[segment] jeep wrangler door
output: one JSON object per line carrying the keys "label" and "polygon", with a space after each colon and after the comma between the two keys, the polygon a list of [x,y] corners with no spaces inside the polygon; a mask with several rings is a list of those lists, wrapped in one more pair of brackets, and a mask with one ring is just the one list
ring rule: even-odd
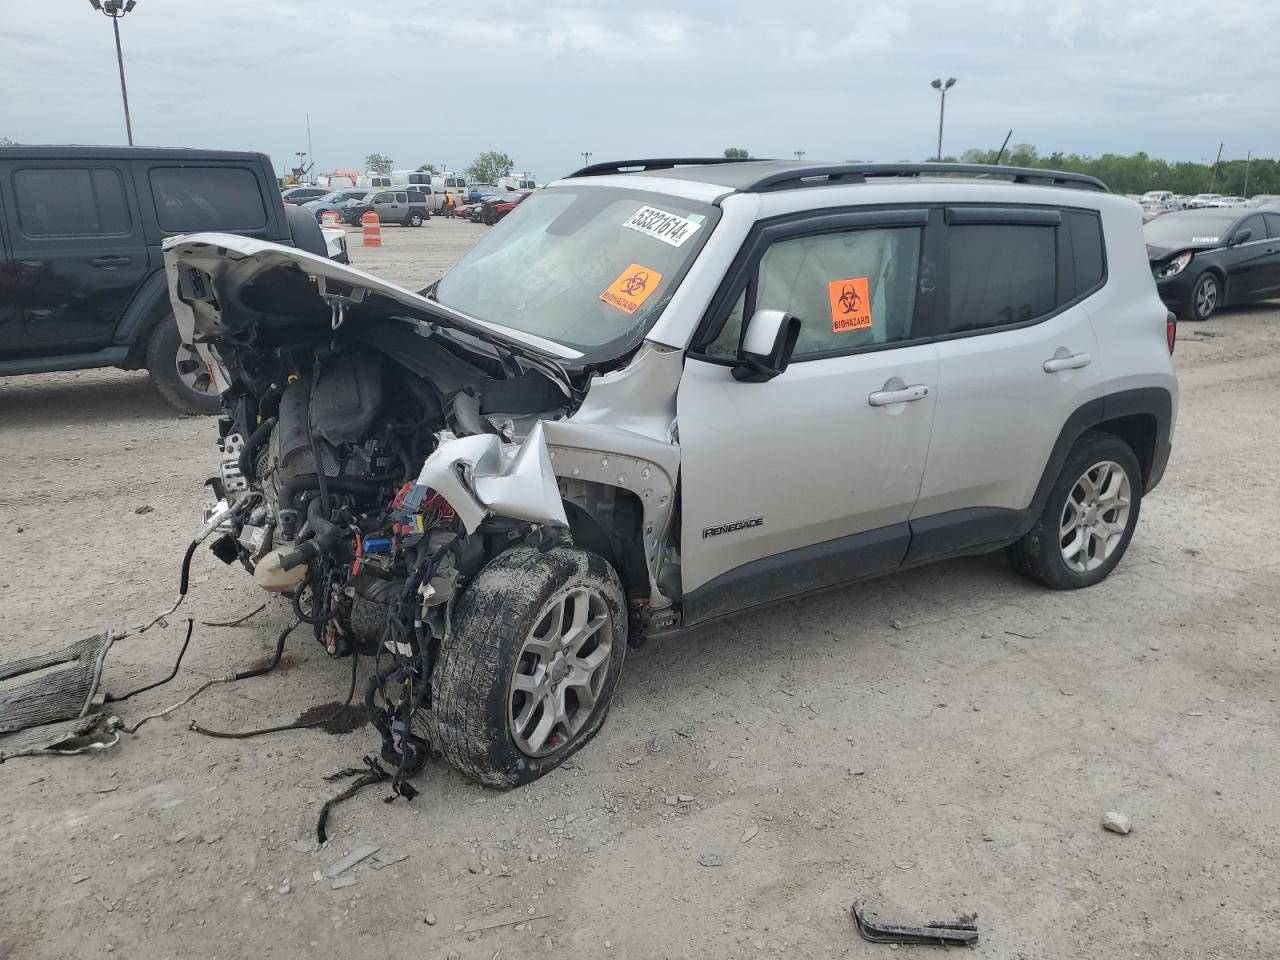
{"label": "jeep wrangler door", "polygon": [[[932,428],[937,376],[936,347],[920,335],[933,302],[930,271],[921,269],[927,211],[896,210],[870,213],[794,217],[757,227],[713,304],[689,356],[678,392],[677,408],[681,459],[681,573],[687,623],[893,569],[901,563],[909,543],[908,518],[918,495]],[[800,332],[789,367],[766,382],[741,382],[733,376],[745,325],[756,310],[782,310],[800,319]]]}
{"label": "jeep wrangler door", "polygon": [[1100,220],[1096,211],[1029,207],[946,207],[945,241],[941,244],[938,401],[935,427],[921,494],[912,518],[913,537],[909,564],[986,546],[997,547],[1017,536],[1059,435],[1074,411],[1103,393],[1103,373],[1088,307],[1105,299],[1105,257]]}
{"label": "jeep wrangler door", "polygon": [[122,171],[114,164],[73,160],[64,162],[43,159],[0,163],[0,180],[9,244],[10,268],[0,310],[16,314],[4,328],[1,353],[6,359],[58,352],[91,352],[107,346],[133,294],[148,272],[146,242]]}

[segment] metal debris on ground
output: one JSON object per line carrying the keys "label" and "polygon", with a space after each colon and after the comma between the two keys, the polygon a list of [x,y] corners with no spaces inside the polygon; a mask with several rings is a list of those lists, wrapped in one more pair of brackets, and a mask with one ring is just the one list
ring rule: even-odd
{"label": "metal debris on ground", "polygon": [[0,682],[39,672],[44,674],[25,683],[0,691],[0,761],[17,756],[53,753],[74,753],[111,746],[118,740],[100,709],[103,699],[98,692],[105,657],[112,644],[120,635],[107,630],[81,640],[57,651],[0,664]]}
{"label": "metal debris on ground", "polygon": [[860,902],[854,901],[851,910],[858,933],[865,940],[876,943],[952,945],[974,944],[979,940],[976,924],[976,914],[959,918],[951,922],[934,921],[921,926],[911,926],[882,923],[868,919]]}
{"label": "metal debris on ground", "polygon": [[328,867],[325,871],[325,876],[330,879],[335,878],[347,870],[381,850],[379,845],[365,845],[356,848],[349,854]]}

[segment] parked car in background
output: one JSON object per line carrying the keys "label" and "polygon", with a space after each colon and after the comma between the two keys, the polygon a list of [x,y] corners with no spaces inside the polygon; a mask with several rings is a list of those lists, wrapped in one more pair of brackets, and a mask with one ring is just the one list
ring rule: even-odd
{"label": "parked car in background", "polygon": [[1264,209],[1273,209],[1280,210],[1280,195],[1258,194],[1246,201],[1244,205],[1247,208],[1255,209],[1259,208]]}
{"label": "parked car in background", "polygon": [[359,227],[363,213],[373,211],[382,223],[396,223],[406,226],[418,227],[430,217],[430,197],[420,190],[412,189],[401,189],[389,191],[377,191],[361,200],[349,202],[341,211],[343,221]]}
{"label": "parked car in background", "polygon": [[488,225],[492,225],[498,222],[527,197],[532,191],[511,191],[499,194],[484,201],[478,205],[478,220]]}
{"label": "parked car in background", "polygon": [[1188,198],[1187,205],[1187,209],[1194,209],[1206,207],[1213,201],[1219,198],[1220,195],[1213,193],[1199,193]]}
{"label": "parked car in background", "polygon": [[483,201],[502,192],[498,187],[493,184],[481,182],[472,182],[465,192],[465,203],[469,204]]}
{"label": "parked car in background", "polygon": [[1246,203],[1246,198],[1238,196],[1219,196],[1205,205],[1210,208],[1228,208],[1242,206]]}
{"label": "parked car in background", "polygon": [[300,205],[323,196],[329,192],[326,187],[304,186],[295,186],[283,190],[281,195],[284,202]]}
{"label": "parked car in background", "polygon": [[283,203],[269,157],[259,153],[176,149],[74,146],[0,146],[0,376],[103,367],[147,370],[159,391],[175,406],[188,413],[217,413],[220,401],[204,361],[181,338],[171,310],[161,248],[164,239],[179,234],[214,231],[290,245],[320,256],[331,256],[330,244],[312,217],[301,208]]}
{"label": "parked car in background", "polygon": [[1172,200],[1174,195],[1171,191],[1154,190],[1143,193],[1138,201],[1144,205],[1149,203],[1156,204],[1169,204]]}
{"label": "parked car in background", "polygon": [[1221,306],[1280,297],[1280,212],[1205,208],[1170,213],[1143,226],[1150,264],[1162,300],[1181,320],[1205,321]]}
{"label": "parked car in background", "polygon": [[319,223],[322,219],[324,213],[329,212],[337,213],[341,221],[343,211],[350,202],[361,202],[370,197],[377,191],[355,189],[328,193],[318,199],[302,204],[303,208],[312,213]]}

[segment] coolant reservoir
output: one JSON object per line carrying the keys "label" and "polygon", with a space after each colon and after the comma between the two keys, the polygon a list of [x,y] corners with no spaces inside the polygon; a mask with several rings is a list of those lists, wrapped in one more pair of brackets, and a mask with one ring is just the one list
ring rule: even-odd
{"label": "coolant reservoir", "polygon": [[307,564],[300,564],[287,571],[282,568],[280,560],[283,554],[292,550],[293,545],[272,549],[255,565],[254,576],[255,582],[265,590],[278,593],[296,587],[305,578],[308,568]]}

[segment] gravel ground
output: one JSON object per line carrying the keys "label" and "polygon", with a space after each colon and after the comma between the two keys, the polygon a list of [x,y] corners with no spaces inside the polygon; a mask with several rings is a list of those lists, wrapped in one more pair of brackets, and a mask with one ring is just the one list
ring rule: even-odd
{"label": "gravel ground", "polygon": [[[476,787],[440,763],[418,776],[419,798],[386,804],[378,786],[336,809],[327,850],[309,846],[320,804],[340,787],[322,779],[377,748],[369,726],[334,735],[315,730],[246,741],[210,740],[188,731],[189,721],[230,729],[292,719],[344,696],[350,669],[309,642],[294,643],[273,675],[220,688],[99,755],[15,760],[0,768],[0,957],[353,957],[877,957],[891,948],[859,941],[847,914],[855,898],[884,919],[913,922],[977,912],[983,958],[1191,958],[1272,956],[1280,929],[1280,805],[1276,805],[1280,504],[1280,310],[1231,309],[1201,328],[1185,325],[1177,354],[1183,402],[1167,479],[1145,504],[1130,554],[1107,582],[1083,593],[1051,593],[1020,580],[996,557],[954,561],[776,607],[631,652],[609,722],[574,762],[531,786],[505,795]],[[140,374],[95,371],[0,380],[1,661],[54,648],[103,627],[134,624],[172,602],[182,550],[198,518],[214,463],[213,421],[175,416]],[[204,680],[265,658],[287,614],[274,606],[241,628],[198,628],[181,675],[172,683],[121,706],[126,719],[174,702]],[[355,263],[415,288],[433,279],[486,229],[437,219],[419,230],[385,227],[381,249],[353,248]],[[248,577],[200,553],[187,612],[199,619],[228,619],[262,602]],[[113,649],[104,687],[117,692],[168,672],[186,624],[178,621]],[[339,889],[314,875],[365,843],[381,850],[343,875],[357,882]],[[1102,815],[1116,809],[1132,819],[1129,836],[1103,831]]]}

